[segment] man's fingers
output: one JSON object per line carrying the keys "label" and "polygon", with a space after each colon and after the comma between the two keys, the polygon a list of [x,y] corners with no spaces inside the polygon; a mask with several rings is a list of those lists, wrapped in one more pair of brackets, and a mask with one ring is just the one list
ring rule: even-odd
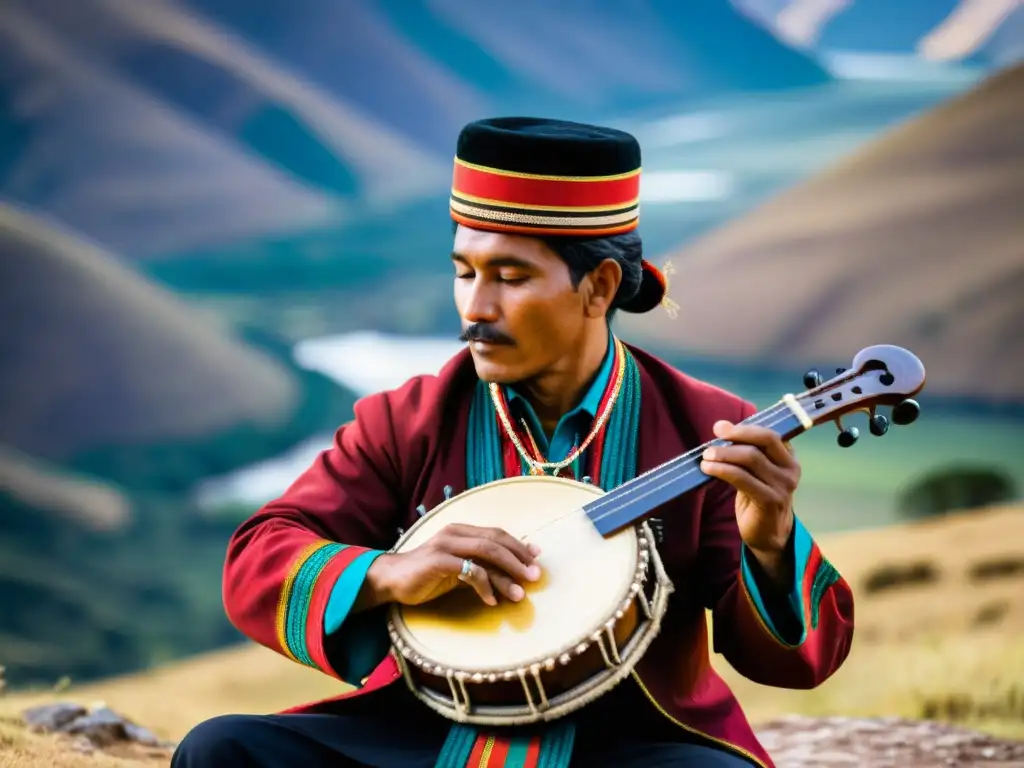
{"label": "man's fingers", "polygon": [[468,574],[463,575],[465,561],[471,559],[445,554],[444,559],[444,569],[456,576],[462,581],[475,590],[483,602],[489,605],[496,605],[497,600],[486,568],[475,562],[471,562],[471,567]]}
{"label": "man's fingers", "polygon": [[734,443],[756,446],[762,450],[774,464],[784,467],[791,467],[795,461],[792,451],[786,448],[779,434],[767,427],[753,424],[734,424],[724,421],[715,422],[713,429],[716,436]]}
{"label": "man's fingers", "polygon": [[508,575],[496,570],[487,569],[487,574],[492,586],[503,596],[513,602],[517,602],[523,599],[526,593],[522,586],[513,581]]}
{"label": "man's fingers", "polygon": [[778,493],[771,487],[753,474],[742,467],[734,464],[706,460],[701,462],[701,470],[707,475],[721,479],[764,506],[771,506],[779,503],[781,499]]}
{"label": "man's fingers", "polygon": [[540,550],[534,545],[520,541],[501,529],[480,527],[460,524],[448,525],[435,540],[436,547],[447,557],[451,557],[459,563],[454,572],[460,574],[463,561],[469,560],[475,563],[470,575],[463,580],[475,589],[485,603],[492,605],[496,604],[495,592],[516,603],[525,597],[525,591],[521,585],[526,582],[540,580],[541,570],[535,560]]}
{"label": "man's fingers", "polygon": [[540,553],[539,547],[534,544],[528,544],[517,539],[507,532],[498,528],[486,528],[461,524],[453,524],[446,527],[445,531],[454,536],[483,539],[488,539],[510,551],[516,558],[526,565],[530,565]]}
{"label": "man's fingers", "polygon": [[535,563],[527,565],[520,560],[507,548],[500,545],[489,539],[456,536],[444,543],[450,553],[462,558],[469,558],[486,565],[496,567],[518,581],[537,581],[541,575],[541,568]]}
{"label": "man's fingers", "polygon": [[492,606],[497,604],[497,600],[490,580],[486,568],[478,564],[474,563],[469,575],[463,580],[471,585],[485,603]]}
{"label": "man's fingers", "polygon": [[765,481],[769,481],[773,473],[778,472],[780,468],[773,465],[762,449],[752,445],[734,444],[726,446],[716,446],[706,449],[703,454],[704,460],[736,465],[745,469]]}

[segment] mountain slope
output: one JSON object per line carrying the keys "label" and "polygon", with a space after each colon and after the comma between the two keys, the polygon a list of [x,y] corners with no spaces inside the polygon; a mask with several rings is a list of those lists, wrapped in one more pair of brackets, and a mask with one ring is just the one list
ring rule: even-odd
{"label": "mountain slope", "polygon": [[0,408],[0,656],[12,681],[40,682],[68,675],[81,679],[146,667],[153,662],[212,648],[235,639],[215,589],[232,522],[199,520],[187,494],[201,478],[255,462],[335,423],[351,411],[351,402],[331,382],[321,382],[237,338],[76,235],[17,209],[0,206]]}
{"label": "mountain slope", "polygon": [[782,39],[799,49],[819,52],[842,51],[881,55],[913,56],[934,61],[961,62],[984,67],[1008,66],[1024,58],[1024,7],[1019,0],[831,0],[732,0],[733,4]]}
{"label": "mountain slope", "polygon": [[14,208],[0,207],[0,285],[4,377],[0,393],[0,441],[38,457],[59,461],[96,446],[206,437],[242,424],[271,425],[287,418],[300,402],[299,382],[283,367],[192,312],[184,303],[116,263],[105,253],[72,235]]}
{"label": "mountain slope", "polygon": [[863,346],[882,342],[906,345],[922,357],[929,374],[929,393],[1022,400],[1024,393],[1018,362],[1024,352],[1024,315],[1019,298],[1024,281],[1020,244],[1024,239],[1024,134],[1016,128],[1024,122],[1024,66],[994,76],[969,93],[897,128],[841,163],[677,252],[671,294],[681,308],[678,318],[622,319],[630,332],[647,341],[691,353],[781,364],[845,364]]}
{"label": "mountain slope", "polygon": [[224,247],[237,241],[334,227],[436,195],[449,183],[452,146],[462,124],[487,114],[523,112],[598,119],[638,110],[675,108],[682,101],[729,93],[791,88],[826,83],[830,77],[811,57],[789,48],[721,0],[584,3],[455,4],[441,0],[386,1],[190,0],[186,3],[89,0],[61,4],[13,0],[0,5],[0,197],[52,216],[127,259]]}
{"label": "mountain slope", "polygon": [[[95,530],[113,530],[128,524],[132,512],[130,500],[117,488],[88,477],[81,477],[62,471],[57,467],[36,460],[19,451],[0,445],[0,488],[33,514],[48,514],[77,526]],[[5,533],[9,533],[10,525],[4,525]]]}

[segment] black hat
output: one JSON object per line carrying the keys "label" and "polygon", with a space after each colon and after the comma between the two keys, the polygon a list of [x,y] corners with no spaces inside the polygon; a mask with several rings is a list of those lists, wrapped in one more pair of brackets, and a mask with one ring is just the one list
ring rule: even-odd
{"label": "black hat", "polygon": [[[451,217],[460,224],[476,229],[539,236],[604,237],[632,231],[638,227],[641,165],[641,149],[634,136],[616,129],[567,121],[525,117],[506,117],[481,120],[465,125],[458,138],[450,202]],[[620,308],[632,312],[646,312],[662,303],[666,291],[665,278],[657,268],[643,260],[643,277],[639,293]]]}

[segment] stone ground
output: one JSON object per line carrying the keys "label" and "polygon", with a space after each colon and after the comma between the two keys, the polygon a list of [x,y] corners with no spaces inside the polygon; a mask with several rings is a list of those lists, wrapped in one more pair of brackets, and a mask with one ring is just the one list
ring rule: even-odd
{"label": "stone ground", "polygon": [[758,736],[779,768],[946,768],[965,766],[987,766],[1002,768],[1024,768],[1024,742],[1012,741],[933,721],[916,721],[897,718],[866,719],[837,717],[815,718],[795,716],[777,719],[758,727]]}

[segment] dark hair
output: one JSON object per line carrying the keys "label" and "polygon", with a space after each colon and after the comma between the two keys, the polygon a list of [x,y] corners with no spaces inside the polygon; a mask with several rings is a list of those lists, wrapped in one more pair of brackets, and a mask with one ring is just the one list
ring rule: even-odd
{"label": "dark hair", "polygon": [[642,278],[641,262],[643,252],[641,236],[634,230],[623,234],[601,237],[541,237],[540,239],[567,263],[574,287],[578,287],[584,277],[606,259],[612,259],[618,263],[622,272],[622,279],[608,316],[609,321],[619,307],[635,297],[640,289]]}
{"label": "dark hair", "polygon": [[[622,272],[622,279],[608,316],[610,321],[618,308],[632,299],[639,293],[643,274],[641,264],[643,253],[642,240],[637,230],[621,234],[602,237],[581,237],[561,236],[539,237],[540,240],[564,260],[568,266],[573,286],[577,288],[584,277],[606,259],[612,259],[618,263]],[[453,234],[457,229],[459,223],[452,221]]]}

